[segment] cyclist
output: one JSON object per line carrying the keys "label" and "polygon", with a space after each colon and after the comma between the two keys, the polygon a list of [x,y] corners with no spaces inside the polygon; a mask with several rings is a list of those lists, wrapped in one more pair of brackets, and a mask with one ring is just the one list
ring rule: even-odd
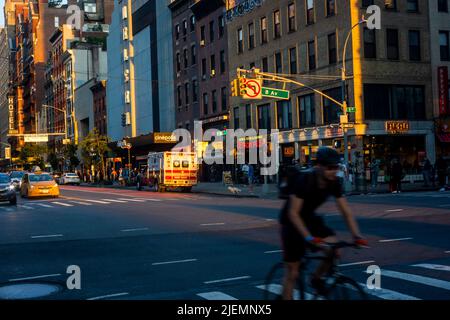
{"label": "cyclist", "polygon": [[[285,270],[282,298],[286,300],[291,300],[293,296],[293,290],[298,277],[300,262],[304,255],[307,247],[318,248],[322,242],[336,243],[337,239],[333,230],[326,226],[322,218],[315,214],[316,209],[326,201],[329,196],[334,196],[339,209],[346,221],[347,225],[353,236],[356,244],[362,246],[367,245],[367,241],[362,238],[357,224],[352,215],[347,202],[343,195],[342,186],[337,176],[340,160],[340,156],[336,150],[326,147],[320,147],[317,153],[317,162],[316,166],[308,170],[300,172],[289,188],[289,197],[280,215],[281,235],[284,254]],[[324,260],[312,276],[311,285],[320,295],[325,289],[325,283],[322,277],[331,268],[332,261]]]}

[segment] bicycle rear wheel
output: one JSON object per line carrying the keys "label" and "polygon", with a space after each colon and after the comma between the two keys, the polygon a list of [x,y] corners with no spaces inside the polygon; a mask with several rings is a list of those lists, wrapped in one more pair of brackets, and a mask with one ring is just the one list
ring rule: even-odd
{"label": "bicycle rear wheel", "polygon": [[341,275],[337,277],[335,282],[330,288],[326,297],[331,300],[368,300],[369,298],[363,288],[354,280],[348,277]]}
{"label": "bicycle rear wheel", "polygon": [[[283,281],[285,272],[285,264],[281,262],[274,265],[266,277],[264,285],[258,287],[263,290],[264,294],[263,296],[264,300],[282,300]],[[296,284],[296,288],[294,290],[294,300],[304,300],[306,299],[305,295],[304,274],[300,268],[299,274],[299,278]]]}

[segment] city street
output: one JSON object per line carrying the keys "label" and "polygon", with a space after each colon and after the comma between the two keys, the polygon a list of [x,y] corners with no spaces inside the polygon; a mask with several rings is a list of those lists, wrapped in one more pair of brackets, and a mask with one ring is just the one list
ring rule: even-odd
{"label": "city street", "polygon": [[[62,186],[60,198],[31,200],[19,198],[17,207],[11,207],[5,203],[0,205],[0,282],[2,286],[14,283],[56,283],[61,285],[62,290],[44,299],[125,299],[164,300],[168,299],[255,300],[264,298],[261,286],[268,271],[281,257],[277,218],[282,204],[280,200],[238,198],[191,193],[158,193],[83,187]],[[366,283],[367,276],[364,272],[369,265],[378,265],[381,269],[381,290],[368,290],[371,299],[450,299],[450,192],[416,192],[395,195],[387,194],[349,197],[350,204],[370,245],[368,249],[348,249],[343,252],[341,271],[361,283]],[[329,202],[318,210],[344,240],[350,235],[333,202]],[[66,289],[67,267],[75,264],[81,268],[81,290]]]}

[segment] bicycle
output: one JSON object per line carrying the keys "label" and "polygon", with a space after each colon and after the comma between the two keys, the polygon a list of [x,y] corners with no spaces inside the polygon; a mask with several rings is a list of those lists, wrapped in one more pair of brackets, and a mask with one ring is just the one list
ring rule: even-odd
{"label": "bicycle", "polygon": [[[356,244],[343,241],[333,244],[324,244],[331,249],[327,255],[312,255],[309,253],[304,257],[300,265],[297,287],[294,291],[294,300],[315,300],[319,299],[336,300],[368,300],[368,296],[361,286],[357,282],[351,278],[339,273],[337,264],[338,258],[338,249],[350,247],[359,248]],[[320,295],[313,290],[308,293],[307,282],[307,269],[311,261],[323,261],[331,259],[332,265],[325,277],[326,288],[324,294]],[[282,283],[284,274],[285,266],[284,262],[280,262],[274,265],[266,277],[264,286],[260,286],[264,291],[264,300],[281,300],[282,288]]]}

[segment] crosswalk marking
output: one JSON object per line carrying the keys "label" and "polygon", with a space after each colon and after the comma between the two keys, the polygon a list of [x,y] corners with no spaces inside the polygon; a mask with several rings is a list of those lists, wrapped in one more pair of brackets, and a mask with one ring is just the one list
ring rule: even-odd
{"label": "crosswalk marking", "polygon": [[102,199],[102,201],[112,202],[117,203],[127,203],[127,201],[120,200],[108,199]]}
{"label": "crosswalk marking", "polygon": [[1,209],[7,211],[7,212],[11,212],[15,210],[14,209],[6,207],[1,207]]}
{"label": "crosswalk marking", "polygon": [[238,300],[236,298],[221,292],[204,292],[206,293],[202,293],[196,294],[199,296],[207,300]]}
{"label": "crosswalk marking", "polygon": [[40,203],[36,203],[36,205],[47,208],[53,208],[53,206],[46,204]]}
{"label": "crosswalk marking", "polygon": [[70,201],[70,202],[86,206],[91,206],[92,204],[84,202],[78,201]]}
{"label": "crosswalk marking", "polygon": [[[282,293],[282,285],[276,284],[271,284],[267,285],[262,285],[256,286],[257,289],[264,290],[276,295],[281,295]],[[294,294],[293,296],[294,300],[299,300],[300,298],[300,292],[296,289],[294,290]],[[305,296],[306,300],[313,300],[314,296],[312,294],[305,292]]]}
{"label": "crosswalk marking", "polygon": [[369,290],[366,285],[367,284],[359,283],[360,286],[365,289],[365,292],[370,295],[372,295],[385,300],[422,300],[416,297],[404,294],[384,288],[378,289]]}
{"label": "crosswalk marking", "polygon": [[23,205],[19,205],[20,208],[23,208],[27,210],[34,210],[35,208],[29,206]]}
{"label": "crosswalk marking", "polygon": [[448,290],[450,290],[450,282],[422,276],[406,273],[387,270],[382,269],[380,274],[384,277],[389,277],[408,281],[423,284],[428,286],[432,286],[438,288]]}
{"label": "crosswalk marking", "polygon": [[85,201],[91,202],[93,203],[106,204],[110,204],[110,202],[102,201],[98,200],[94,200],[86,199]]}
{"label": "crosswalk marking", "polygon": [[134,199],[128,198],[119,198],[119,200],[129,201],[136,202],[145,202],[145,200]]}
{"label": "crosswalk marking", "polygon": [[163,200],[158,199],[154,199],[150,198],[148,199],[138,199],[136,200],[151,201],[156,202],[160,202]]}
{"label": "crosswalk marking", "polygon": [[435,264],[415,264],[417,265],[413,265],[413,267],[418,267],[435,270],[444,271],[450,271],[450,266],[441,265]]}
{"label": "crosswalk marking", "polygon": [[73,205],[65,203],[59,202],[51,202],[54,204],[67,207],[73,207]]}

